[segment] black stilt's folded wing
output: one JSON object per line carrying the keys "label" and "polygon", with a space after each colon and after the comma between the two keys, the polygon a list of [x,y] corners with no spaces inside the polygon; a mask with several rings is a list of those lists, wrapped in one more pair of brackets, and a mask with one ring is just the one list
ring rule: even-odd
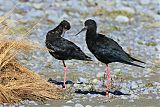
{"label": "black stilt's folded wing", "polygon": [[128,54],[124,51],[120,45],[112,39],[104,36],[104,35],[99,34],[99,35],[96,41],[96,46],[97,50],[96,48],[95,51],[96,56],[100,58],[101,56],[104,60],[105,59],[111,62],[115,62],[126,61],[130,62],[134,61],[130,58],[129,58]]}
{"label": "black stilt's folded wing", "polygon": [[57,38],[52,42],[50,41],[47,46],[47,48],[48,48],[55,51],[55,55],[56,54],[61,57],[64,57],[64,59],[71,59],[86,60],[91,60],[91,58],[84,54],[81,49],[72,42],[65,39],[61,37],[58,38]]}
{"label": "black stilt's folded wing", "polygon": [[96,41],[96,45],[95,49],[96,48],[94,52],[94,55],[101,61],[105,63],[115,62],[119,62],[127,64],[136,66],[141,67],[143,67],[138,65],[137,65],[131,62],[135,61],[132,59],[134,58],[129,57],[129,56],[117,42],[110,38],[106,37],[103,35],[99,34],[97,39]]}

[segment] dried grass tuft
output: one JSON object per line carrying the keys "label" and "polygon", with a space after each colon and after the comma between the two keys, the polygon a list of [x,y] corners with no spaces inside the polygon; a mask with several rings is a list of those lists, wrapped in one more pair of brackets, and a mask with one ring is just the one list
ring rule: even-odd
{"label": "dried grass tuft", "polygon": [[[52,100],[63,99],[67,98],[67,97],[64,90],[61,88],[49,83],[45,80],[43,79],[37,74],[24,67],[23,65],[19,64],[17,58],[16,60],[16,56],[23,52],[23,53],[26,52],[37,49],[45,50],[47,49],[42,49],[37,46],[31,44],[27,41],[22,38],[20,39],[12,38],[12,35],[8,35],[9,28],[1,23],[1,26],[0,24],[2,30],[0,32],[0,104],[5,103],[11,104],[20,102],[27,99],[30,100],[39,101]],[[0,18],[0,22],[4,22],[5,20],[4,18]]]}

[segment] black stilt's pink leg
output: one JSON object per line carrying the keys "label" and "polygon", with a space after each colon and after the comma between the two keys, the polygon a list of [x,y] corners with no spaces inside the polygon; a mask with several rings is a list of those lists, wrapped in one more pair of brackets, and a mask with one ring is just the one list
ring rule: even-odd
{"label": "black stilt's pink leg", "polygon": [[107,98],[109,95],[108,91],[109,91],[110,77],[110,70],[108,66],[108,64],[106,64],[107,73],[107,77],[106,88],[106,94]]}
{"label": "black stilt's pink leg", "polygon": [[64,68],[64,87],[66,90],[66,83],[65,85],[66,79],[66,72],[67,70],[64,60],[62,60]]}

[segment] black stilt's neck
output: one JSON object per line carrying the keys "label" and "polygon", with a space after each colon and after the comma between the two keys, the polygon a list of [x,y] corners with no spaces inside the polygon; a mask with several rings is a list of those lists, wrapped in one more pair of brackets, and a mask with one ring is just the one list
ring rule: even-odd
{"label": "black stilt's neck", "polygon": [[53,40],[58,37],[61,37],[63,33],[63,29],[62,26],[58,25],[57,27],[49,31],[46,36],[46,41],[49,41]]}
{"label": "black stilt's neck", "polygon": [[98,35],[97,36],[96,30],[98,29],[94,28],[91,28],[93,29],[87,29],[86,36],[86,40],[92,41],[96,39]]}
{"label": "black stilt's neck", "polygon": [[56,28],[50,31],[52,33],[56,36],[62,36],[63,31],[63,27],[60,25],[59,24]]}
{"label": "black stilt's neck", "polygon": [[86,36],[86,42],[87,46],[91,52],[92,51],[95,49],[93,48],[96,42],[97,36],[96,29],[87,29]]}

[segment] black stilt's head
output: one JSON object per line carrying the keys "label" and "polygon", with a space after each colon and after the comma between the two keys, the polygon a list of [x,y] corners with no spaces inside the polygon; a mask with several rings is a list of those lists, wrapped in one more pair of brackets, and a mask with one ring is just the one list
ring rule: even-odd
{"label": "black stilt's head", "polygon": [[96,29],[97,27],[97,25],[95,21],[91,19],[89,19],[84,22],[86,23],[84,23],[86,28],[89,29]]}
{"label": "black stilt's head", "polygon": [[64,36],[66,31],[70,29],[71,27],[69,22],[65,20],[63,20],[59,25],[60,29],[62,29],[62,38]]}
{"label": "black stilt's head", "polygon": [[69,30],[71,27],[69,22],[65,20],[63,20],[60,24],[61,27],[65,30]]}
{"label": "black stilt's head", "polygon": [[97,25],[95,21],[91,19],[87,19],[89,20],[86,20],[84,24],[85,26],[82,30],[78,32],[75,36],[79,34],[83,31],[87,30],[91,30],[96,31],[97,29]]}

